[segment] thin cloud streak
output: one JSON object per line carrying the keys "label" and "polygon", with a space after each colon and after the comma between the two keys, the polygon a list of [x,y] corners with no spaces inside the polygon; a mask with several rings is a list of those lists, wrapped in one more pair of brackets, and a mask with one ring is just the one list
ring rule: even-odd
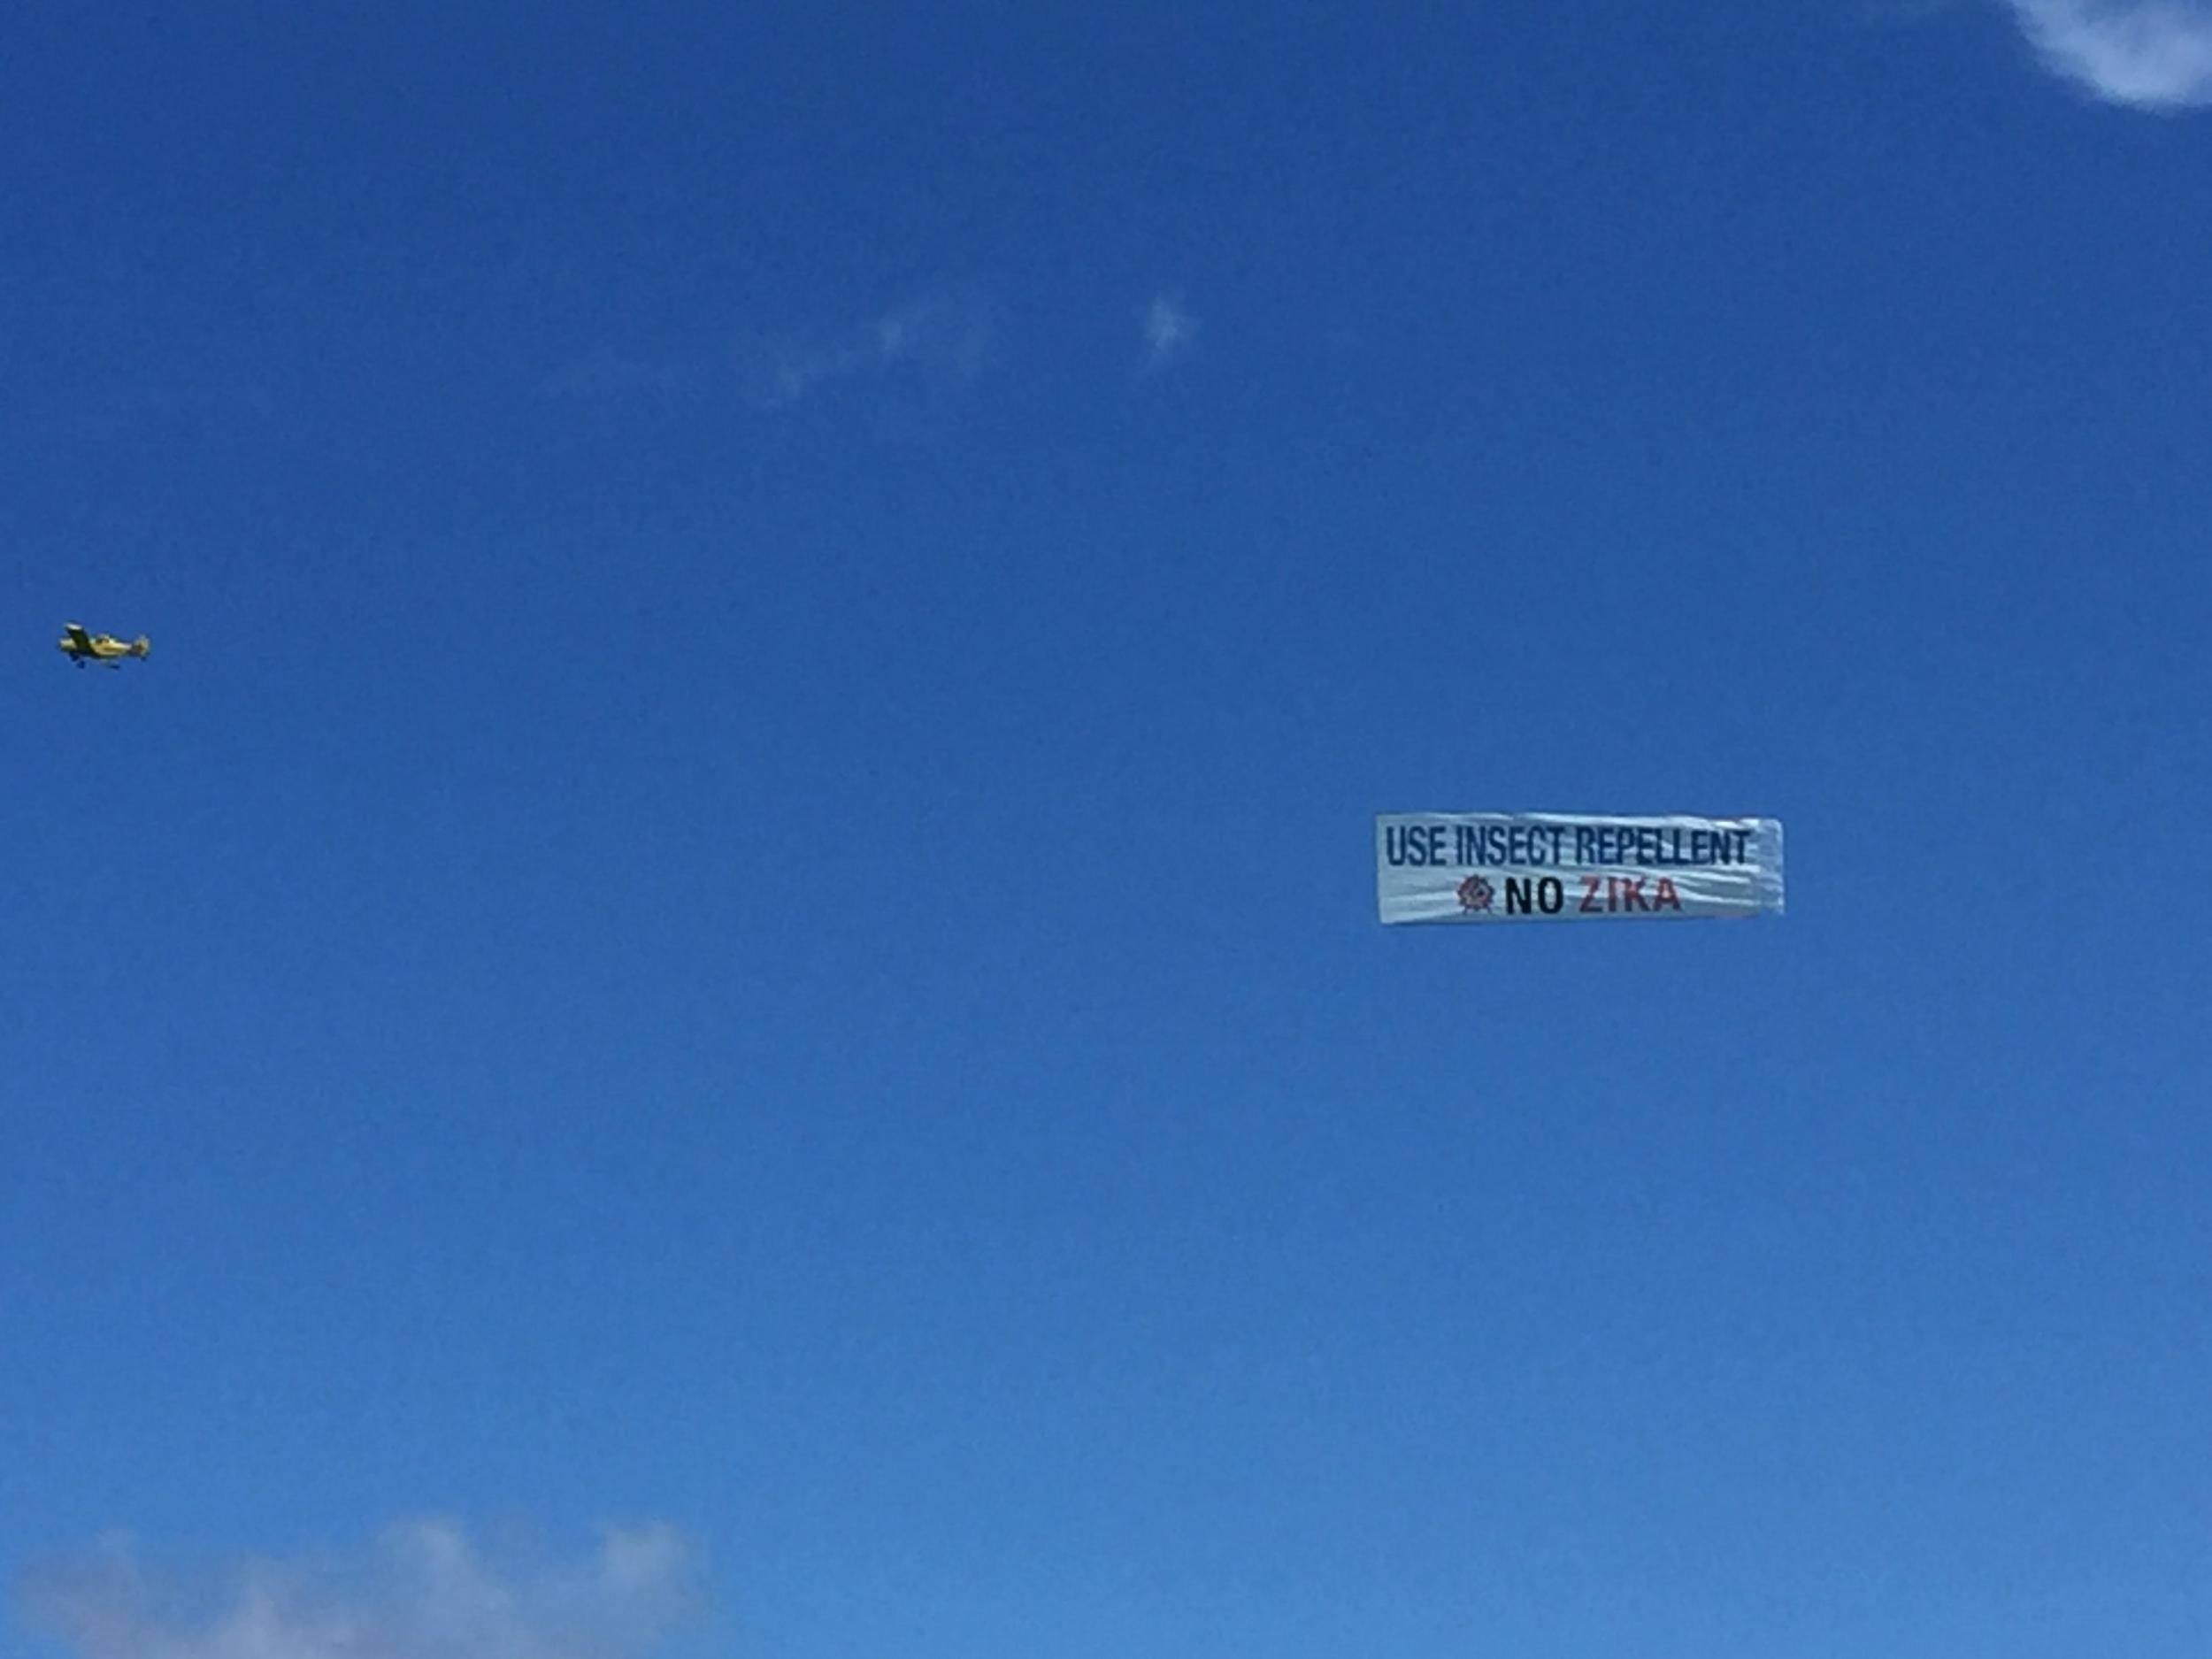
{"label": "thin cloud streak", "polygon": [[113,1545],[88,1556],[42,1564],[22,1574],[18,1594],[32,1621],[77,1659],[646,1659],[697,1611],[690,1551],[665,1527],[607,1532],[592,1555],[569,1565],[503,1571],[485,1560],[457,1525],[432,1519],[395,1526],[359,1561],[306,1563],[256,1557],[209,1575],[163,1578],[148,1571],[128,1544]]}
{"label": "thin cloud streak", "polygon": [[1148,311],[1144,326],[1145,366],[1148,371],[1158,371],[1187,351],[1195,337],[1199,325],[1183,305],[1179,296],[1163,294],[1153,300]]}
{"label": "thin cloud streak", "polygon": [[2049,68],[2108,103],[2149,111],[2172,111],[2212,105],[2212,4],[2201,0],[2007,0],[2023,31]]}
{"label": "thin cloud streak", "polygon": [[934,294],[904,303],[825,342],[773,342],[747,372],[748,393],[757,407],[772,411],[791,405],[827,384],[867,373],[902,370],[956,388],[972,381],[988,364],[994,319],[983,304]]}

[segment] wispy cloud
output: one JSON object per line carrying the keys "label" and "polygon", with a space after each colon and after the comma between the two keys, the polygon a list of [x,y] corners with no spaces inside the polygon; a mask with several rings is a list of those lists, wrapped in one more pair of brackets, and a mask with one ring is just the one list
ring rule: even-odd
{"label": "wispy cloud", "polygon": [[757,406],[771,410],[792,404],[828,383],[870,373],[906,371],[942,385],[964,386],[976,378],[987,364],[993,333],[992,311],[982,303],[942,293],[917,297],[826,339],[778,339],[752,355],[746,370],[747,391]]}
{"label": "wispy cloud", "polygon": [[1155,297],[1148,310],[1144,325],[1145,356],[1144,365],[1148,372],[1161,369],[1187,351],[1195,338],[1199,325],[1178,296],[1164,294]]}
{"label": "wispy cloud", "polygon": [[245,1560],[212,1573],[163,1577],[149,1571],[128,1545],[116,1543],[88,1556],[45,1563],[24,1573],[18,1590],[31,1619],[78,1659],[638,1659],[656,1650],[696,1609],[692,1555],[680,1538],[665,1528],[608,1532],[589,1556],[568,1565],[501,1568],[487,1561],[455,1525],[422,1520],[390,1528],[366,1555],[349,1561]]}
{"label": "wispy cloud", "polygon": [[2141,110],[2167,111],[2212,105],[2212,0],[2007,0],[2024,31],[2048,67],[2107,102]]}

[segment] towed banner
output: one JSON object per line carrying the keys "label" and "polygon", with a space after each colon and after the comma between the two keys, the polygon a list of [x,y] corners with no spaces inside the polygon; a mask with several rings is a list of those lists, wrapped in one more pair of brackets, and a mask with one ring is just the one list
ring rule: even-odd
{"label": "towed banner", "polygon": [[1784,910],[1783,828],[1777,819],[1515,814],[1418,813],[1379,816],[1375,826],[1379,916],[1383,925],[1518,920],[1668,919],[1749,917]]}

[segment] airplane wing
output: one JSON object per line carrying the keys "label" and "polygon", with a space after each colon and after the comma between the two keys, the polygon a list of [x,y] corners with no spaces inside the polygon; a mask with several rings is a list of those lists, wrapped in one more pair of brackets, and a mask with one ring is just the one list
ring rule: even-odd
{"label": "airplane wing", "polygon": [[65,632],[73,648],[81,651],[90,652],[92,646],[91,639],[81,625],[71,623],[65,626]]}

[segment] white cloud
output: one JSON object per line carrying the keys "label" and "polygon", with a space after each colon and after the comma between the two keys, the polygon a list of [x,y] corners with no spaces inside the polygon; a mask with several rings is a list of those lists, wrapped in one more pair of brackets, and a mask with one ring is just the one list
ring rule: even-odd
{"label": "white cloud", "polygon": [[2108,102],[2147,111],[2170,111],[2212,105],[2212,0],[2007,0],[2025,34],[2049,67]]}
{"label": "white cloud", "polygon": [[796,402],[822,382],[840,379],[856,372],[872,361],[866,349],[849,345],[832,347],[803,346],[782,341],[769,349],[767,365],[751,375],[753,400],[765,408],[780,408]]}
{"label": "white cloud", "polygon": [[1145,366],[1148,371],[1162,368],[1186,351],[1194,339],[1199,325],[1183,305],[1179,296],[1163,294],[1153,300],[1148,311],[1143,326],[1146,349]]}
{"label": "white cloud", "polygon": [[25,1574],[19,1588],[29,1617],[78,1659],[642,1659],[690,1617],[697,1606],[690,1551],[665,1527],[606,1532],[595,1553],[568,1566],[502,1569],[488,1562],[457,1526],[433,1519],[395,1526],[361,1560],[311,1563],[250,1559],[211,1574],[163,1578],[149,1572],[127,1544],[111,1545],[91,1556],[36,1567]]}
{"label": "white cloud", "polygon": [[756,404],[771,409],[790,405],[824,384],[866,373],[903,369],[935,381],[959,386],[972,380],[987,365],[992,336],[992,315],[983,303],[944,295],[928,295],[911,300],[827,340],[774,342],[748,370],[749,390]]}

